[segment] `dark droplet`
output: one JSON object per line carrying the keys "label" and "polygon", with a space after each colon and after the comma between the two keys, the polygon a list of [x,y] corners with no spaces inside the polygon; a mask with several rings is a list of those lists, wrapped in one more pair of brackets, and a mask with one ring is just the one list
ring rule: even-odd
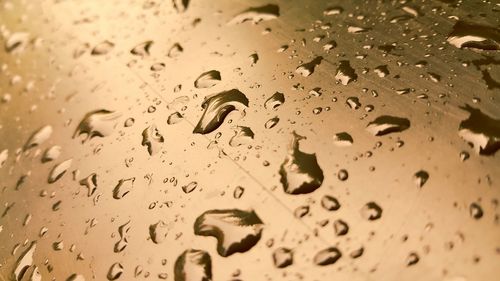
{"label": "dark droplet", "polygon": [[148,127],[142,132],[142,146],[147,146],[148,153],[152,156],[153,155],[157,153],[161,150],[164,139],[163,135],[160,133],[155,125],[152,125]]}
{"label": "dark droplet", "polygon": [[291,194],[302,194],[311,193],[321,186],[324,178],[323,172],[319,165],[315,154],[308,154],[299,150],[299,141],[306,138],[293,132],[293,137],[289,147],[288,154],[280,168],[279,172],[281,177],[281,182],[283,185],[285,192]]}
{"label": "dark droplet", "polygon": [[236,89],[231,90],[212,95],[206,98],[202,105],[204,112],[192,133],[207,134],[217,129],[223,122],[225,117],[232,111],[236,109],[239,110],[244,109],[244,107],[248,107],[249,102],[245,94]]}
{"label": "dark droplet", "polygon": [[459,126],[459,136],[472,145],[476,152],[481,155],[494,155],[498,149],[500,149],[500,119],[495,119],[485,114],[478,109],[473,108],[467,104],[466,106],[461,108],[469,112],[470,114],[469,118],[461,122]]}
{"label": "dark droplet", "polygon": [[335,247],[330,247],[320,251],[314,256],[313,260],[316,265],[323,266],[334,264],[336,262],[340,259],[342,255],[339,249]]}
{"label": "dark droplet", "polygon": [[410,122],[408,119],[394,116],[383,115],[378,117],[374,120],[368,124],[366,130],[376,136],[380,136],[395,132],[400,132],[405,130],[410,127]]}
{"label": "dark droplet", "polygon": [[282,247],[277,249],[273,252],[273,259],[274,265],[278,268],[284,268],[289,266],[293,264],[293,251],[287,248]]}
{"label": "dark droplet", "polygon": [[181,254],[177,259],[174,266],[174,281],[212,281],[212,264],[210,255],[206,252],[202,250],[192,249],[188,249]]}
{"label": "dark droplet", "polygon": [[315,67],[319,65],[321,62],[323,58],[324,57],[319,56],[308,62],[301,65],[296,68],[295,72],[302,75],[302,76],[307,77],[314,73]]}
{"label": "dark droplet", "polygon": [[229,25],[239,24],[247,21],[251,21],[252,23],[257,24],[262,21],[272,20],[280,16],[279,6],[272,4],[257,7],[253,7],[243,11],[235,16],[233,19],[228,22],[228,26]]}
{"label": "dark droplet", "polygon": [[271,109],[275,110],[285,102],[285,98],[283,93],[277,92],[265,101],[264,106],[267,109]]}
{"label": "dark droplet", "polygon": [[219,71],[215,70],[211,70],[203,73],[195,80],[194,85],[197,88],[210,88],[214,86],[221,81],[221,76]]}
{"label": "dark droplet", "polygon": [[482,50],[500,50],[500,30],[496,28],[492,27],[475,24],[472,24],[461,21],[458,21],[454,26],[452,31],[447,39],[448,43],[458,48],[470,48]]}
{"label": "dark droplet", "polygon": [[228,209],[224,210],[210,210],[205,212],[196,219],[194,226],[194,231],[196,235],[207,236],[214,236],[217,240],[217,251],[221,256],[226,257],[238,252],[245,252],[251,249],[260,240],[263,227],[263,223],[253,210],[247,211],[236,209]]}

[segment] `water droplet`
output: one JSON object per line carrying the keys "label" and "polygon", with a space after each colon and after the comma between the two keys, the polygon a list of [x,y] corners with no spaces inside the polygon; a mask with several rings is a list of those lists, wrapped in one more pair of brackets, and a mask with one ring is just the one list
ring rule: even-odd
{"label": "water droplet", "polygon": [[183,120],[183,116],[178,112],[173,112],[175,113],[170,114],[167,119],[167,124],[170,125],[176,124],[182,121]]}
{"label": "water droplet", "polygon": [[343,12],[343,8],[337,6],[335,7],[330,7],[326,9],[323,11],[323,15],[327,16],[336,15],[337,15]]}
{"label": "water droplet", "polygon": [[379,205],[374,202],[369,202],[365,204],[361,210],[361,213],[362,217],[368,220],[375,220],[379,219],[382,215],[382,209]]}
{"label": "water droplet", "polygon": [[414,174],[414,181],[417,187],[421,188],[427,181],[429,177],[429,173],[424,170],[420,170]]}
{"label": "water droplet", "polygon": [[168,224],[161,220],[156,223],[149,226],[149,232],[151,240],[156,244],[159,244],[163,242],[166,238],[168,234],[169,229]]}
{"label": "water droplet", "polygon": [[164,143],[164,138],[155,125],[153,124],[145,129],[142,133],[142,146],[146,146],[149,154],[152,156],[159,152],[162,148],[162,144]]}
{"label": "water droplet", "polygon": [[34,254],[37,245],[35,241],[33,241],[27,249],[19,258],[15,265],[14,270],[12,274],[14,278],[14,280],[18,281],[25,280],[30,280],[28,279],[24,279],[29,273],[27,274],[30,268],[37,267],[33,265],[34,259]]}
{"label": "water droplet", "polygon": [[337,178],[341,181],[343,181],[347,180],[349,175],[348,176],[348,171],[344,169],[340,169],[342,170],[339,170],[337,174]]}
{"label": "water droplet", "polygon": [[461,108],[469,112],[470,116],[461,122],[459,128],[459,136],[472,145],[472,146],[476,152],[481,155],[494,155],[496,151],[500,149],[500,120],[491,117],[485,114],[478,109],[473,108],[467,104],[466,106]]}
{"label": "water droplet", "polygon": [[306,138],[293,132],[293,137],[288,149],[288,154],[281,166],[279,172],[281,178],[280,180],[284,188],[284,191],[289,194],[302,194],[311,193],[321,186],[324,178],[323,172],[319,165],[315,154],[308,154],[299,150],[299,141]]}
{"label": "water droplet", "polygon": [[150,54],[149,51],[153,43],[153,41],[146,41],[144,42],[139,44],[132,49],[131,49],[130,53],[134,55],[140,56],[142,57],[147,56]]}
{"label": "water droplet", "polygon": [[126,195],[133,189],[133,185],[135,180],[135,176],[131,178],[125,179],[120,179],[117,184],[113,190],[113,198],[116,199],[121,199]]}
{"label": "water droplet", "polygon": [[346,85],[353,81],[357,79],[357,75],[354,70],[350,65],[349,61],[345,60],[341,60],[343,61],[340,61],[339,66],[336,73],[335,78],[337,81],[341,82],[342,85]]}
{"label": "water droplet", "polygon": [[302,75],[302,76],[307,77],[314,73],[315,67],[319,65],[321,62],[323,58],[324,57],[319,56],[308,62],[301,65],[296,68],[295,72]]}
{"label": "water droplet", "polygon": [[417,264],[419,260],[419,257],[417,253],[413,252],[411,252],[408,256],[406,260],[406,262],[407,266],[411,266]]}
{"label": "water droplet", "polygon": [[60,156],[62,148],[59,146],[55,145],[47,149],[44,153],[41,160],[43,164],[44,163],[49,162],[54,160],[58,158]]}
{"label": "water droplet", "polygon": [[7,160],[8,158],[8,149],[5,149],[0,152],[0,167],[1,169]]}
{"label": "water droplet", "polygon": [[178,13],[181,13],[186,11],[190,2],[190,0],[172,0],[173,5],[175,9]]}
{"label": "water droplet", "polygon": [[182,189],[186,194],[191,192],[195,190],[198,184],[198,183],[194,181],[184,186],[182,186]]}
{"label": "water droplet", "polygon": [[205,212],[196,219],[194,226],[194,231],[196,235],[207,236],[214,236],[217,240],[217,251],[221,256],[226,257],[238,252],[245,252],[251,249],[260,240],[263,227],[263,223],[253,210],[247,211],[235,209],[229,209],[225,210],[210,210]]}
{"label": "water droplet", "polygon": [[84,178],[79,181],[79,183],[81,186],[85,186],[87,189],[88,190],[87,195],[89,197],[93,195],[97,188],[97,174],[95,173],[91,173],[91,174]]}
{"label": "water droplet", "polygon": [[174,281],[212,281],[212,263],[210,255],[206,252],[202,250],[192,249],[188,249],[181,254],[177,259],[174,266]]}
{"label": "water droplet", "polygon": [[284,268],[289,266],[293,264],[293,251],[290,249],[282,247],[280,247],[275,250],[272,255],[274,264],[277,268]]}
{"label": "water droplet", "polygon": [[305,216],[309,213],[310,209],[309,206],[300,206],[294,210],[294,216],[297,218],[301,218]]}
{"label": "water droplet", "polygon": [[133,118],[127,118],[124,123],[124,127],[129,127],[133,126],[134,122],[135,124],[135,119]]}
{"label": "water droplet", "polygon": [[114,247],[114,251],[115,253],[122,252],[128,245],[128,240],[127,236],[128,232],[130,229],[130,224],[129,226],[130,221],[129,221],[124,224],[120,226],[119,225],[118,231],[120,239],[115,243]]}
{"label": "water droplet", "polygon": [[184,50],[182,46],[178,43],[174,43],[171,47],[168,52],[168,57],[173,58],[178,57],[181,53],[182,55],[183,50]]}
{"label": "water droplet", "polygon": [[321,206],[325,209],[329,211],[334,211],[338,210],[341,206],[338,200],[334,197],[327,195],[326,195],[322,197],[321,202]]}
{"label": "water droplet", "polygon": [[114,48],[115,44],[107,40],[104,41],[98,44],[92,49],[91,54],[92,55],[96,56],[97,55],[104,55],[111,51]]}
{"label": "water droplet", "polygon": [[105,137],[110,135],[114,130],[117,124],[118,117],[121,117],[121,113],[100,109],[102,110],[97,110],[87,113],[77,127],[73,136],[73,138],[85,134],[85,137],[82,141],[83,143],[90,139],[97,136],[100,137]]}
{"label": "water droplet", "polygon": [[335,134],[333,137],[333,141],[336,146],[343,147],[351,146],[353,143],[353,139],[351,135],[346,132],[342,132]]}
{"label": "water droplet", "polygon": [[351,109],[356,110],[360,108],[361,104],[359,101],[360,100],[356,97],[348,97],[346,100],[346,105],[350,107]]}
{"label": "water droplet", "polygon": [[335,247],[330,247],[320,251],[314,256],[313,261],[316,265],[323,266],[334,264],[336,262],[340,259],[342,255],[339,249]]}
{"label": "water droplet", "polygon": [[452,31],[447,39],[448,43],[458,48],[469,48],[483,50],[500,50],[500,30],[496,28],[492,27],[475,24],[470,24],[463,21],[458,21],[454,26]]}
{"label": "water droplet", "polygon": [[251,65],[252,66],[253,66],[258,62],[259,58],[258,54],[256,53],[254,53],[250,55],[249,58]]}
{"label": "water droplet", "polygon": [[375,73],[381,78],[385,77],[390,74],[389,71],[388,66],[386,65],[379,65],[381,66],[377,66],[374,70]]}
{"label": "water droplet", "polygon": [[275,110],[285,102],[285,98],[283,93],[277,92],[275,92],[272,96],[265,101],[264,106],[267,109],[271,109]]}
{"label": "water droplet", "polygon": [[484,214],[482,208],[479,204],[474,202],[470,204],[469,211],[471,217],[477,220],[481,218],[482,218],[483,214]]}
{"label": "water droplet", "polygon": [[72,159],[68,159],[55,166],[54,166],[49,175],[48,179],[48,183],[53,183],[60,179],[66,172],[70,167],[72,163]]}
{"label": "water droplet", "polygon": [[123,273],[124,269],[122,265],[119,263],[114,263],[110,268],[107,275],[107,279],[111,281],[114,280],[118,279]]}
{"label": "water droplet", "polygon": [[333,225],[335,234],[338,236],[343,236],[347,234],[349,230],[349,227],[347,223],[342,220],[338,219],[334,221]]}
{"label": "water droplet", "polygon": [[28,43],[29,39],[29,33],[23,32],[13,32],[5,42],[5,51],[9,53],[18,53],[23,51]]}
{"label": "water droplet", "polygon": [[73,274],[66,279],[66,281],[85,281],[85,278],[81,275],[74,273],[76,274]]}
{"label": "water droplet", "polygon": [[231,25],[243,23],[250,20],[253,24],[257,24],[262,21],[272,20],[278,18],[280,14],[279,6],[272,4],[256,7],[252,7],[239,13],[228,22],[228,25]]}
{"label": "water droplet", "polygon": [[219,71],[215,70],[211,70],[203,73],[195,80],[194,85],[197,88],[210,88],[214,86],[220,82],[221,80],[221,76]]}
{"label": "water droplet", "polygon": [[230,146],[235,147],[246,144],[250,143],[254,138],[254,134],[251,128],[243,126],[237,126],[234,131],[235,135],[231,138],[229,142]]}
{"label": "water droplet", "polygon": [[245,94],[236,89],[222,92],[207,97],[202,104],[204,111],[202,116],[192,133],[207,134],[217,129],[223,122],[225,117],[233,110],[242,110],[247,107],[249,102]]}
{"label": "water droplet", "polygon": [[380,136],[395,132],[400,132],[405,130],[410,127],[410,122],[408,119],[404,118],[386,115],[383,115],[378,117],[374,120],[368,124],[366,130],[371,133],[375,136]]}
{"label": "water droplet", "polygon": [[270,119],[264,124],[264,126],[266,129],[270,129],[274,127],[278,124],[280,119],[278,117],[274,117]]}
{"label": "water droplet", "polygon": [[50,124],[39,129],[32,134],[27,141],[23,148],[25,151],[36,146],[38,146],[45,142],[48,138],[49,139],[53,131],[52,126],[51,128]]}

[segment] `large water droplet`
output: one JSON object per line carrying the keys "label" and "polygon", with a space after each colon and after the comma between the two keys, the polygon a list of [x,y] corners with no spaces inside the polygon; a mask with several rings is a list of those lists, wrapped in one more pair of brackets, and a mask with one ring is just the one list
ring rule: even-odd
{"label": "large water droplet", "polygon": [[62,148],[59,146],[55,145],[47,149],[44,153],[41,159],[42,163],[44,163],[52,161],[56,159],[60,156]]}
{"label": "large water droplet", "polygon": [[343,147],[351,146],[353,143],[353,139],[351,135],[346,132],[342,132],[335,134],[333,137],[333,141],[336,146]]}
{"label": "large water droplet", "polygon": [[495,119],[485,114],[478,109],[473,108],[467,104],[466,106],[461,108],[469,112],[470,116],[461,122],[459,128],[459,136],[472,145],[476,152],[481,155],[494,155],[500,148],[500,119]]}
{"label": "large water droplet", "polygon": [[40,145],[48,139],[51,135],[53,131],[52,127],[49,125],[47,125],[43,127],[34,132],[29,138],[23,148],[25,151],[36,146]]}
{"label": "large water droplet", "polygon": [[226,257],[238,252],[245,252],[251,249],[260,240],[263,227],[263,223],[253,210],[247,211],[235,209],[229,209],[225,210],[210,210],[205,212],[196,219],[194,226],[194,231],[196,235],[207,236],[214,236],[217,240],[217,251],[221,256]]}
{"label": "large water droplet", "polygon": [[374,120],[368,124],[366,130],[371,133],[375,136],[380,136],[395,132],[400,132],[405,130],[410,127],[410,122],[408,119],[404,118],[386,115],[383,115],[378,117]]}
{"label": "large water droplet", "polygon": [[249,8],[250,9],[245,10],[238,14],[232,19],[227,23],[230,25],[239,24],[248,21],[252,21],[252,23],[257,24],[262,21],[272,20],[278,18],[280,14],[279,6],[272,4],[262,6]]}
{"label": "large water droplet", "polygon": [[373,202],[369,202],[365,204],[361,210],[361,213],[362,217],[368,220],[375,220],[379,219],[382,215],[382,209],[377,203]]}
{"label": "large water droplet", "polygon": [[33,264],[34,260],[33,256],[37,245],[35,241],[33,241],[25,252],[21,255],[17,261],[12,274],[12,278],[16,281],[27,280],[22,278],[27,276],[27,272],[30,268],[34,266]]}
{"label": "large water droplet", "polygon": [[116,199],[120,199],[122,198],[129,193],[133,189],[133,185],[135,180],[135,177],[131,178],[125,179],[120,179],[119,181],[113,190],[113,198]]}
{"label": "large water droplet", "polygon": [[212,264],[210,255],[206,251],[194,249],[190,249],[183,252],[177,259],[174,266],[174,281],[212,281]]}
{"label": "large water droplet", "polygon": [[293,264],[293,251],[290,249],[282,247],[280,247],[275,250],[272,255],[274,264],[277,268],[284,268],[289,266]]}
{"label": "large water droplet", "polygon": [[319,165],[315,154],[308,154],[299,150],[299,141],[306,138],[293,132],[293,137],[288,149],[288,154],[281,166],[279,171],[281,178],[280,180],[283,185],[285,192],[291,194],[302,194],[311,193],[321,186],[324,178],[323,172]]}
{"label": "large water droplet", "polygon": [[346,85],[353,81],[357,79],[357,75],[354,69],[350,66],[350,62],[346,60],[342,60],[339,64],[335,77],[337,81],[341,82],[342,85]]}
{"label": "large water droplet", "polygon": [[107,275],[107,279],[111,281],[118,279],[123,273],[124,269],[122,265],[121,264],[117,262],[118,263],[114,263],[110,268]]}
{"label": "large water droplet", "polygon": [[195,80],[194,85],[197,88],[210,88],[214,86],[221,81],[221,76],[219,71],[215,70],[211,70],[203,73]]}
{"label": "large water droplet", "polygon": [[129,221],[124,224],[120,226],[119,225],[118,231],[120,239],[115,243],[114,250],[115,253],[122,252],[128,245],[128,240],[127,236],[128,232],[130,229],[130,224],[129,226],[130,221]]}
{"label": "large water droplet", "polygon": [[168,234],[169,228],[168,224],[161,220],[156,223],[149,226],[149,232],[151,240],[156,244],[159,244],[163,242],[166,238]]}
{"label": "large water droplet", "polygon": [[234,129],[235,135],[230,139],[229,144],[234,147],[250,143],[254,138],[254,134],[251,128],[243,126],[238,126]]}
{"label": "large water droplet", "polygon": [[111,134],[114,130],[117,124],[117,121],[121,115],[121,113],[111,111],[103,109],[97,110],[87,113],[77,127],[73,136],[73,138],[85,134],[85,138],[81,142],[85,142],[90,139],[97,136],[100,137],[105,137]]}
{"label": "large water droplet", "polygon": [[429,177],[429,173],[424,170],[419,170],[421,171],[416,172],[414,176],[414,181],[417,186],[417,187],[421,188],[427,181]]}
{"label": "large water droplet", "polygon": [[336,262],[340,259],[342,255],[339,249],[335,247],[330,247],[320,251],[314,256],[313,261],[316,265],[323,266],[334,264]]}
{"label": "large water droplet", "polygon": [[28,43],[29,39],[29,33],[23,32],[13,32],[5,42],[5,51],[9,53],[18,53],[23,51]]}
{"label": "large water droplet", "polygon": [[155,125],[153,124],[145,129],[142,133],[142,146],[146,146],[149,154],[152,156],[161,151],[163,143],[164,143],[164,138]]}
{"label": "large water droplet", "polygon": [[492,27],[475,24],[470,24],[463,21],[458,21],[454,26],[452,31],[447,39],[448,43],[458,48],[469,48],[483,50],[500,50],[500,30],[496,28]]}
{"label": "large water droplet", "polygon": [[321,62],[323,58],[324,57],[319,56],[308,62],[301,65],[296,68],[295,72],[302,75],[302,76],[307,77],[314,73],[315,67],[319,65]]}
{"label": "large water droplet", "polygon": [[207,134],[217,129],[223,122],[225,117],[233,110],[242,110],[247,107],[249,102],[245,94],[236,89],[233,89],[212,95],[206,98],[202,104],[204,112],[192,133]]}
{"label": "large water droplet", "polygon": [[79,181],[79,183],[81,186],[85,186],[87,189],[87,196],[89,197],[93,195],[97,188],[97,174],[95,173],[91,173],[91,174],[84,178]]}
{"label": "large water droplet", "polygon": [[141,56],[143,57],[149,55],[149,51],[153,43],[153,41],[146,41],[137,45],[132,49],[131,49],[130,53],[134,55]]}
{"label": "large water droplet", "polygon": [[98,44],[92,49],[91,54],[92,55],[104,55],[111,51],[114,48],[115,44],[107,40],[104,41]]}
{"label": "large water droplet", "polygon": [[265,101],[264,106],[267,109],[271,109],[275,110],[285,102],[285,98],[283,93],[277,92],[274,93],[274,94]]}
{"label": "large water droplet", "polygon": [[48,179],[48,183],[53,183],[60,179],[66,172],[70,167],[72,163],[72,159],[67,159],[69,160],[64,161],[59,164],[55,166],[54,166],[49,175]]}

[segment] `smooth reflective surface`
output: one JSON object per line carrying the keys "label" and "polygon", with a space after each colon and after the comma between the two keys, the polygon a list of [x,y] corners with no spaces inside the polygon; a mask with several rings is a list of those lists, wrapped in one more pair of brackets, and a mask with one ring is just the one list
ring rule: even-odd
{"label": "smooth reflective surface", "polygon": [[494,1],[272,1],[97,1],[0,1],[0,263],[0,280],[174,280],[178,281],[237,280],[495,280],[500,272],[500,151],[500,5]]}

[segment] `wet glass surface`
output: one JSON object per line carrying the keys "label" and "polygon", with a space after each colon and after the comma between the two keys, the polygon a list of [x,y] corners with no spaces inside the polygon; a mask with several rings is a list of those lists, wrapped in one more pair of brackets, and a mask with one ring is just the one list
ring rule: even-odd
{"label": "wet glass surface", "polygon": [[500,100],[500,4],[495,1],[233,1],[146,0],[106,1],[21,0],[0,3],[0,280],[186,280],[433,280],[452,281],[495,280],[500,273]]}

